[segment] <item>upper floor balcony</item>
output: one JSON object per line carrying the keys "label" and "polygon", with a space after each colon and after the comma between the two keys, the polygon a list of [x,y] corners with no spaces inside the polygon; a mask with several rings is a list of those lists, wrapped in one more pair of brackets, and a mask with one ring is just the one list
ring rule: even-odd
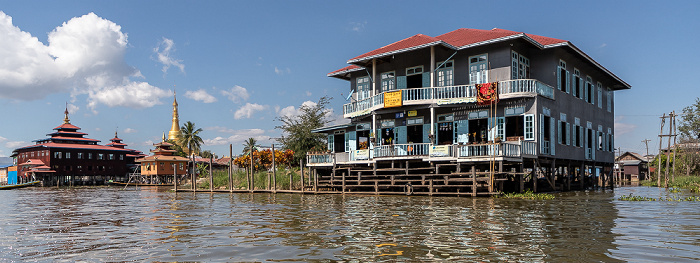
{"label": "upper floor balcony", "polygon": [[469,161],[481,161],[511,159],[536,158],[537,154],[537,143],[533,141],[512,141],[508,142],[498,142],[466,144],[434,145],[430,143],[415,143],[384,145],[378,146],[371,149],[357,150],[349,152],[333,153],[308,153],[306,162],[308,166],[326,166],[338,163],[364,163],[373,162],[377,160],[398,159],[421,159],[427,161],[456,161],[460,162]]}
{"label": "upper floor balcony", "polygon": [[[476,103],[477,90],[475,84],[465,85],[403,89],[384,92],[375,95],[368,98],[349,103],[343,106],[343,118],[350,118],[365,115],[377,110],[385,107],[385,94],[401,91],[401,105],[441,104]],[[554,88],[538,80],[532,79],[517,79],[517,80],[498,81],[498,92],[500,99],[520,97],[535,96],[539,95],[547,98],[554,99]]]}

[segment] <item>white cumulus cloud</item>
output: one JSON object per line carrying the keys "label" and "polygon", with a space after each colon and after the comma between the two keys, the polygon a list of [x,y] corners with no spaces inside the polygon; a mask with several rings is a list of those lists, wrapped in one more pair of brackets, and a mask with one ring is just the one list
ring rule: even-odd
{"label": "white cumulus cloud", "polygon": [[123,132],[128,134],[131,133],[136,133],[137,131],[136,129],[130,128],[125,128]]}
{"label": "white cumulus cloud", "polygon": [[[123,33],[120,26],[93,13],[73,18],[48,33],[48,45],[43,44],[37,38],[13,25],[12,18],[0,10],[0,71],[0,97],[12,99],[27,100],[41,99],[50,94],[68,92],[74,97],[80,95],[87,95],[88,107],[94,111],[98,104],[104,104],[111,107],[119,106],[140,108],[149,107],[161,103],[159,99],[168,95],[168,92],[142,81],[132,79],[143,79],[140,71],[126,64],[125,53],[128,45],[127,34]],[[129,91],[129,100],[124,100],[120,91]]]}
{"label": "white cumulus cloud", "polygon": [[[279,116],[282,116],[291,117],[300,115],[302,112],[297,108],[293,106],[289,106],[281,109],[277,112]],[[318,104],[316,102],[310,101],[306,101],[302,103],[302,106],[311,107],[315,106]]]}
{"label": "white cumulus cloud", "polygon": [[624,123],[621,121],[625,118],[622,116],[620,116],[614,119],[614,131],[615,137],[628,133],[633,132],[637,127],[636,125],[628,123]]}
{"label": "white cumulus cloud", "polygon": [[204,103],[212,103],[217,101],[217,100],[214,96],[210,95],[207,91],[203,89],[198,89],[200,90],[192,91],[188,91],[185,93],[185,97],[198,101],[200,101]]}
{"label": "white cumulus cloud", "polygon": [[287,68],[281,69],[277,67],[274,67],[274,70],[277,75],[291,74],[289,73],[291,73],[291,69]]}
{"label": "white cumulus cloud", "polygon": [[264,130],[260,129],[249,129],[235,130],[227,128],[221,127],[212,127],[220,130],[218,131],[233,134],[229,136],[218,136],[212,139],[204,139],[204,143],[211,146],[216,145],[221,145],[232,144],[237,145],[242,143],[249,138],[253,138],[260,142],[270,141],[270,136],[266,135]]}
{"label": "white cumulus cloud", "polygon": [[171,56],[171,51],[175,51],[174,45],[175,45],[173,40],[163,37],[162,41],[158,45],[154,50],[154,53],[156,53],[157,61],[164,65],[162,69],[163,73],[167,73],[168,69],[172,66],[179,68],[183,74],[185,66],[182,62],[182,60],[177,60]]}
{"label": "white cumulus cloud", "polygon": [[28,145],[27,142],[21,141],[8,141],[6,142],[5,143],[5,147],[13,150],[20,147],[26,146]]}
{"label": "white cumulus cloud", "polygon": [[261,111],[267,108],[267,106],[265,105],[247,103],[239,109],[234,113],[234,119],[236,119],[251,118],[253,114],[257,111]]}
{"label": "white cumulus cloud", "polygon": [[222,89],[221,94],[228,97],[231,101],[238,103],[248,100],[250,96],[246,88],[237,85],[227,90],[223,90]]}

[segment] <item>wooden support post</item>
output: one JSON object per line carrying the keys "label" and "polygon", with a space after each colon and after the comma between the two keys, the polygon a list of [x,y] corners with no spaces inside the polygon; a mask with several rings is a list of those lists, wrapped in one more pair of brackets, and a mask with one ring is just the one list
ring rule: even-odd
{"label": "wooden support post", "polygon": [[[346,173],[344,172],[342,172],[342,193],[345,193],[346,189]],[[348,174],[350,170],[348,167]]]}
{"label": "wooden support post", "polygon": [[[303,194],[305,190],[305,182],[304,178],[305,178],[303,170],[302,169],[301,176],[301,190]],[[302,158],[302,168],[303,166],[303,160],[305,160],[305,158]]]}
{"label": "wooden support post", "polygon": [[433,194],[433,181],[431,178],[429,181],[429,195],[432,196]]}
{"label": "wooden support post", "polygon": [[318,174],[317,169],[313,169],[314,179],[314,183],[313,187],[314,193],[317,193],[318,191],[317,184],[318,186]]}
{"label": "wooden support post", "polygon": [[550,168],[550,177],[552,186],[554,191],[557,191],[556,177],[555,173],[557,169],[556,168],[556,159],[553,159]]}
{"label": "wooden support post", "polygon": [[178,191],[177,186],[178,185],[177,178],[177,173],[176,164],[174,163],[171,165],[173,166],[174,176],[173,180],[174,190],[176,192]]}
{"label": "wooden support post", "polygon": [[[272,147],[272,166],[273,172],[272,176],[273,184],[272,189],[273,187],[273,193],[276,193],[277,188],[276,185],[276,164],[275,151],[275,147],[273,142],[271,149]],[[302,160],[300,161],[303,161],[303,157]]]}
{"label": "wooden support post", "polygon": [[471,170],[472,188],[472,196],[476,196],[477,190],[476,170],[476,169],[474,165],[471,166]]}
{"label": "wooden support post", "polygon": [[409,161],[407,160],[405,164],[405,173],[406,171],[405,175],[408,176],[409,174]]}
{"label": "wooden support post", "polygon": [[210,193],[213,192],[213,170],[212,166],[213,160],[213,156],[210,156],[209,165],[209,177],[210,181],[209,183]]}
{"label": "wooden support post", "polygon": [[375,196],[376,194],[377,196],[379,192],[378,191],[378,182],[375,178],[374,183]]}
{"label": "wooden support post", "polygon": [[358,176],[357,185],[360,185],[361,184],[362,176],[362,171],[358,171]]}
{"label": "wooden support post", "polygon": [[421,185],[425,185],[425,175],[421,175]]}
{"label": "wooden support post", "polygon": [[391,184],[392,186],[395,185],[395,175],[393,174],[392,173],[390,177],[391,181]]}
{"label": "wooden support post", "polygon": [[538,192],[537,185],[537,171],[541,170],[539,168],[538,162],[536,162],[533,158],[533,168],[531,178],[532,183],[533,181],[533,192],[536,193]]}
{"label": "wooden support post", "polygon": [[518,176],[519,186],[519,193],[523,193],[524,191],[524,172],[525,174],[524,166],[524,162],[521,162],[520,165],[520,172]]}
{"label": "wooden support post", "polygon": [[233,167],[232,148],[232,144],[230,144],[229,147],[229,157],[230,155],[229,161],[228,170],[229,188],[230,192],[233,192],[233,177],[232,179],[233,171]]}

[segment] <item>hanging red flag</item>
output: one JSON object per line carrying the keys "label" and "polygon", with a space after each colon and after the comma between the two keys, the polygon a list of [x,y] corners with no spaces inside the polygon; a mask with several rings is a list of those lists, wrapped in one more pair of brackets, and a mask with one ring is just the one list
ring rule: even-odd
{"label": "hanging red flag", "polygon": [[497,87],[499,82],[493,82],[491,83],[476,84],[475,86],[477,90],[477,105],[487,105],[498,102],[498,91]]}

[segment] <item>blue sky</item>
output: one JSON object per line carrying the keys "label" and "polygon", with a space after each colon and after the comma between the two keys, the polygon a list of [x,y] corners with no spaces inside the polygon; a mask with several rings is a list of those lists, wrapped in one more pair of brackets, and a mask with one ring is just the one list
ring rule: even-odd
{"label": "blue sky", "polygon": [[116,130],[130,147],[146,152],[169,130],[173,88],[177,90],[181,123],[192,121],[203,129],[204,147],[220,155],[228,155],[228,143],[233,144],[234,154],[240,153],[243,140],[253,136],[265,145],[280,135],[275,118],[283,114],[292,114],[305,102],[316,101],[323,95],[331,96],[335,117],[339,118],[349,87],[348,82],[326,77],[327,73],[345,66],[348,59],[418,33],[435,36],[460,28],[490,29],[494,27],[568,40],[631,85],[632,89],[615,93],[616,147],[641,153],[645,151],[642,140],[651,139],[649,152],[658,151],[659,115],[691,105],[699,95],[694,78],[700,70],[699,58],[700,2],[694,1],[580,1],[471,1],[446,2],[416,1],[35,1],[0,1],[0,111],[3,117],[3,127],[0,131],[0,156],[9,156],[14,148],[30,144],[61,124],[65,102],[69,103],[72,123],[106,144]]}

